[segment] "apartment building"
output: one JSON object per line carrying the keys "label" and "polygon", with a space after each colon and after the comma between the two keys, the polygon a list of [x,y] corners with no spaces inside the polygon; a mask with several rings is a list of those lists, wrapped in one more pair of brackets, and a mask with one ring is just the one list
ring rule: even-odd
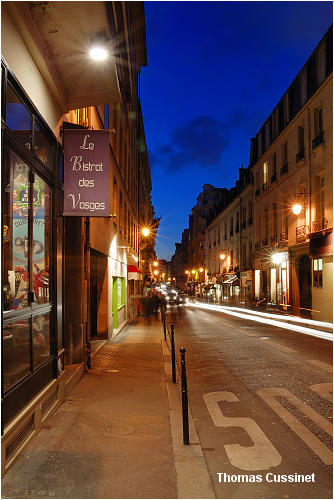
{"label": "apartment building", "polygon": [[[151,183],[141,111],[138,95],[140,70],[146,63],[145,21],[143,2],[2,2],[2,134],[3,138],[2,199],[2,293],[3,299],[2,376],[3,472],[7,469],[25,444],[57,408],[73,385],[90,366],[90,355],[92,342],[114,336],[135,312],[129,299],[142,290],[140,263],[143,259],[142,224],[154,227],[154,213],[150,197]],[[110,56],[106,63],[89,59],[89,47],[97,41],[102,41]],[[69,162],[74,160],[71,172],[83,169],[75,184],[79,194],[68,194]],[[101,155],[97,161],[84,163],[84,155]],[[86,191],[92,193],[90,202],[79,201]],[[80,154],[69,153],[80,144]],[[100,191],[93,189],[103,177]],[[154,246],[154,230],[150,245]]]}
{"label": "apartment building", "polygon": [[181,239],[181,243],[175,243],[175,252],[171,260],[171,274],[175,279],[176,287],[181,290],[185,290],[188,277],[186,270],[189,274],[188,265],[188,251],[189,233],[189,229],[184,229]]}
{"label": "apartment building", "polygon": [[205,265],[209,283],[205,286],[206,296],[224,302],[233,302],[243,304],[249,304],[252,300],[252,288],[253,278],[252,269],[253,247],[253,197],[252,174],[250,169],[240,168],[239,177],[234,188],[230,189],[222,204],[218,209],[218,213],[209,224],[205,232]]}
{"label": "apartment building", "polygon": [[332,122],[333,115],[332,98],[333,94],[332,79],[332,26],[316,48],[251,143],[251,164],[254,181],[254,292],[256,300],[265,300],[270,304],[291,313],[328,321],[332,321],[332,295],[333,257],[332,242],[333,220],[332,169],[333,165],[332,144],[333,135]]}

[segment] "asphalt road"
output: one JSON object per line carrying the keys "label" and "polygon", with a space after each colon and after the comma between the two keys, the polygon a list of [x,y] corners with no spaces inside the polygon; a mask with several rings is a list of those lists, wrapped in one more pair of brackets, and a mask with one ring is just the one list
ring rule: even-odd
{"label": "asphalt road", "polygon": [[332,342],[284,329],[229,316],[220,312],[206,311],[188,306],[174,306],[167,310],[167,321],[175,324],[175,340],[179,362],[179,347],[186,347],[186,352],[189,404],[215,490],[217,498],[332,498],[332,457],[331,446],[332,424]]}

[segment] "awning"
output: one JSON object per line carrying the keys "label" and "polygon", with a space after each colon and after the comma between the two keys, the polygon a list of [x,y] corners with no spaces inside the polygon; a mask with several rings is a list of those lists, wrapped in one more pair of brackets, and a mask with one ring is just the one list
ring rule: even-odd
{"label": "awning", "polygon": [[222,284],[227,284],[236,286],[240,286],[240,281],[237,275],[235,274],[231,275],[225,275],[224,278],[224,282],[223,280]]}
{"label": "awning", "polygon": [[138,266],[133,265],[129,265],[127,266],[128,270],[128,280],[141,280],[143,279],[142,272],[141,270],[136,267]]}

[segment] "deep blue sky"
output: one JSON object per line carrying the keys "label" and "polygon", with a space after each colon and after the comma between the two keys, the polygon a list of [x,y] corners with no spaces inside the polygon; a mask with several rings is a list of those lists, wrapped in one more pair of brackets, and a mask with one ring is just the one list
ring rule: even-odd
{"label": "deep blue sky", "polygon": [[148,66],[141,71],[141,98],[152,179],[152,200],[157,216],[162,215],[156,246],[158,258],[170,259],[175,250],[175,242],[180,242],[183,229],[188,227],[188,217],[204,184],[209,183],[217,187],[232,187],[237,179],[239,166],[248,166],[250,138],[256,135],[262,125],[331,24],[333,16],[332,2],[323,1],[267,2],[209,2],[179,2],[145,1]]}

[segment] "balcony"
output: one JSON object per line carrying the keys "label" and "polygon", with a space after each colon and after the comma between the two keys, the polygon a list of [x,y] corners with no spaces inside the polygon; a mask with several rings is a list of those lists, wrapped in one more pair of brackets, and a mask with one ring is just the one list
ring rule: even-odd
{"label": "balcony", "polygon": [[269,183],[267,182],[265,182],[262,187],[262,191],[264,192],[269,189]]}
{"label": "balcony", "polygon": [[281,167],[280,172],[280,174],[281,176],[287,174],[288,172],[288,163],[286,163]]}
{"label": "balcony", "polygon": [[259,197],[261,193],[261,189],[259,187],[255,192],[255,197]]}
{"label": "balcony", "polygon": [[301,225],[303,226],[298,226],[296,229],[296,240],[299,241],[305,241],[308,233],[309,231],[309,227],[306,225]]}
{"label": "balcony", "polygon": [[305,151],[304,147],[301,151],[296,154],[296,164],[297,164],[303,160],[305,159]]}
{"label": "balcony", "polygon": [[280,243],[284,243],[288,241],[288,234],[287,232],[283,232],[281,233],[280,234]]}
{"label": "balcony", "polygon": [[247,222],[248,227],[250,225],[252,225],[252,217],[250,217]]}
{"label": "balcony", "polygon": [[312,222],[312,233],[320,231],[327,229],[328,224],[328,220],[326,218],[322,218]]}
{"label": "balcony", "polygon": [[324,131],[321,131],[319,135],[315,137],[312,141],[312,150],[313,150],[319,146],[320,144],[324,143]]}
{"label": "balcony", "polygon": [[276,182],[277,179],[276,172],[271,176],[271,183],[272,185],[275,181]]}
{"label": "balcony", "polygon": [[262,246],[268,246],[268,238],[266,238],[262,240]]}

